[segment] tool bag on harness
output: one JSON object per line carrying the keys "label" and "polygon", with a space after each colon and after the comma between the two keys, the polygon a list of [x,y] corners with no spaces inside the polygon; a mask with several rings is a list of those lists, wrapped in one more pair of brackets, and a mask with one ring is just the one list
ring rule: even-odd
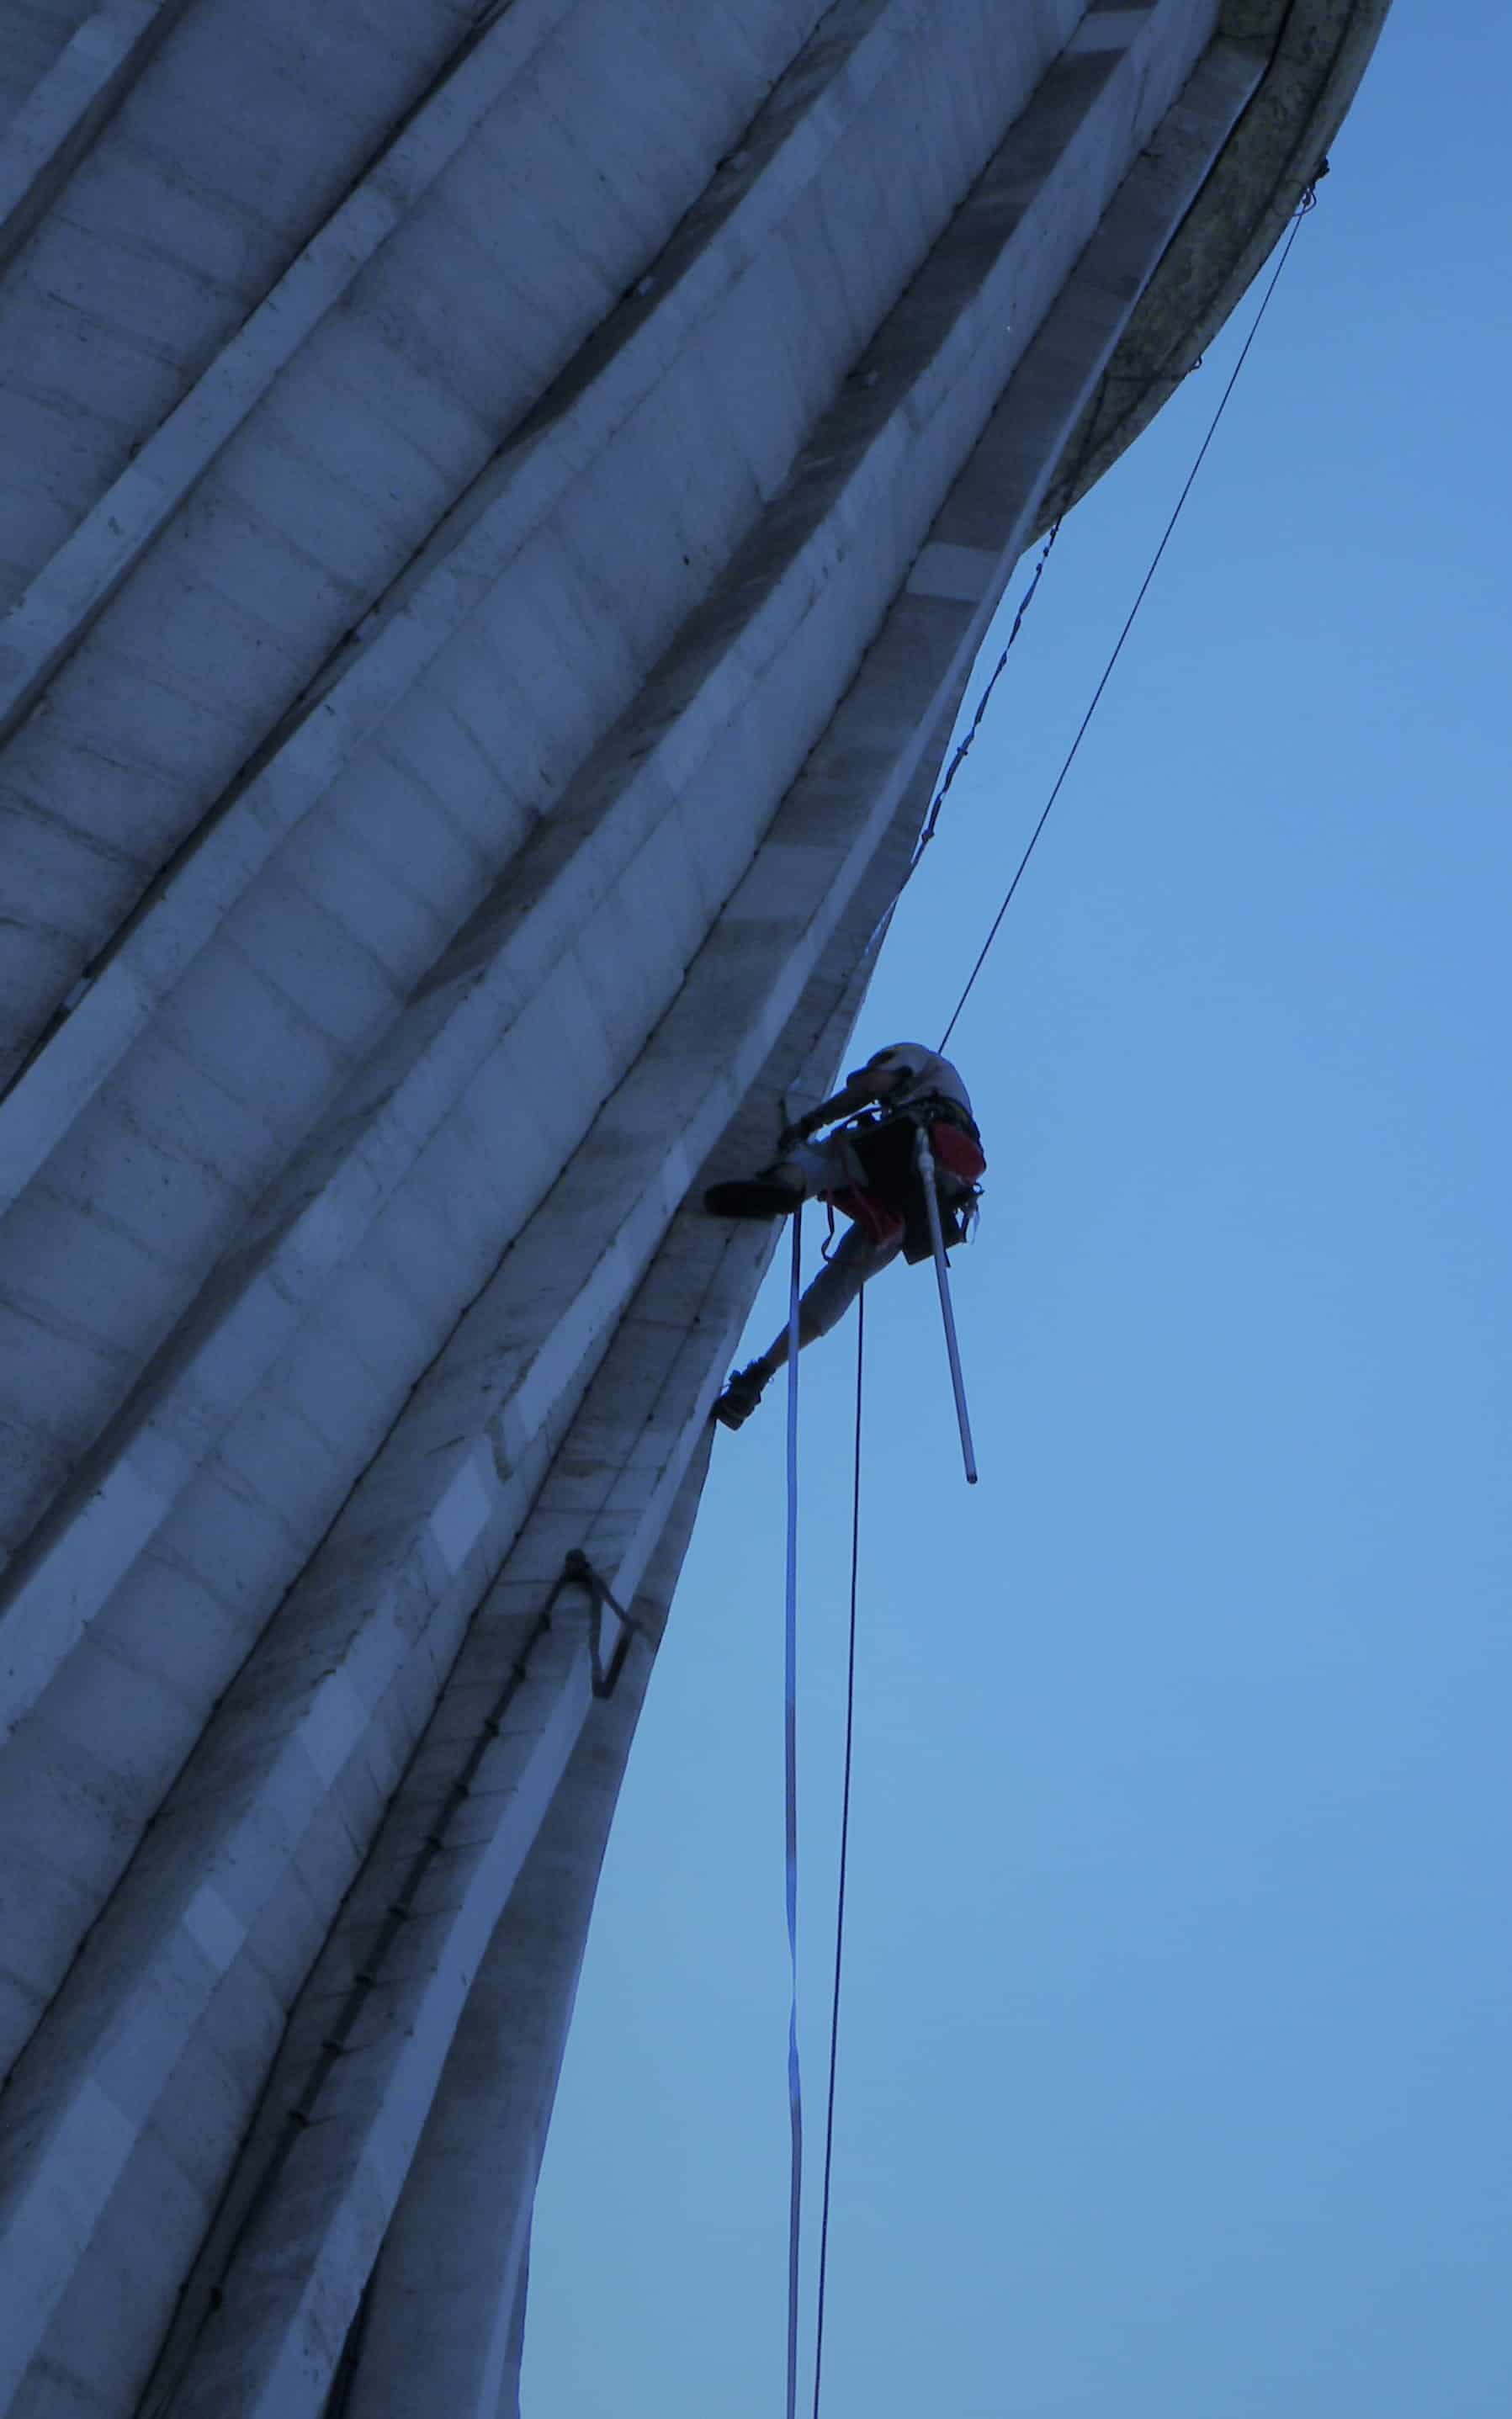
{"label": "tool bag on harness", "polygon": [[956,1103],[934,1098],[844,1129],[844,1137],[862,1166],[865,1186],[840,1189],[822,1196],[860,1226],[878,1244],[891,1244],[902,1231],[903,1258],[911,1265],[930,1256],[933,1249],[926,1204],[916,1163],[916,1131],[925,1125],[938,1172],[951,1181],[935,1184],[946,1248],[963,1241],[986,1163],[976,1126]]}

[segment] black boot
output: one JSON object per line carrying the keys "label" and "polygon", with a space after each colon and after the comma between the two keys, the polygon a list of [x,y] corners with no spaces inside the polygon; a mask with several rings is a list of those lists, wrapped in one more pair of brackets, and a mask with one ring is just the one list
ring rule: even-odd
{"label": "black boot", "polygon": [[768,1379],[768,1374],[755,1363],[732,1376],[714,1408],[714,1417],[730,1429],[738,1429],[758,1405]]}
{"label": "black boot", "polygon": [[712,1215],[741,1219],[764,1219],[788,1215],[801,1204],[801,1193],[773,1180],[759,1179],[725,1181],[706,1189],[703,1207]]}

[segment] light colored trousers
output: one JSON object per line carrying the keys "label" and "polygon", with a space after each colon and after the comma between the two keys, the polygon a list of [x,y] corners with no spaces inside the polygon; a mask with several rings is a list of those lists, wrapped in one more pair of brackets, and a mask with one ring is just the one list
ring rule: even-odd
{"label": "light colored trousers", "polygon": [[[898,1256],[903,1239],[902,1231],[887,1244],[876,1244],[859,1225],[850,1224],[832,1255],[803,1293],[800,1317],[806,1340],[825,1335],[840,1321],[867,1282]],[[818,1143],[801,1143],[784,1155],[786,1163],[796,1166],[804,1177],[804,1199],[865,1183],[864,1173],[855,1152],[841,1134]]]}

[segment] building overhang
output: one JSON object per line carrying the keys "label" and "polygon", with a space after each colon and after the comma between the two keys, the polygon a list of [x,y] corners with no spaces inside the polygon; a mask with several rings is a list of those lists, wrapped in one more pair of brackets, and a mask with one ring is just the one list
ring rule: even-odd
{"label": "building overhang", "polygon": [[1266,261],[1327,162],[1327,151],[1352,100],[1384,21],[1390,0],[1225,0],[1218,37],[1260,51],[1268,60],[1258,85],[1137,303],[1095,395],[1072,433],[1046,492],[1041,523],[1048,526],[1079,501],[1150,422],[1206,350]]}

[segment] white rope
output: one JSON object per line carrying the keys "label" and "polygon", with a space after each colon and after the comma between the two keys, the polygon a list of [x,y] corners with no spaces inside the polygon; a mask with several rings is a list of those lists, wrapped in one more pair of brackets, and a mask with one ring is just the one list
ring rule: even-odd
{"label": "white rope", "polygon": [[788,1333],[787,1445],[787,1517],[784,1664],[785,1728],[785,1887],[791,1976],[788,2070],[791,2133],[786,2419],[796,2419],[803,2134],[803,2125],[797,2025],[797,1800],[796,1713],[797,1507],[798,1497],[797,1402],[801,1269],[801,1207],[794,1212]]}

